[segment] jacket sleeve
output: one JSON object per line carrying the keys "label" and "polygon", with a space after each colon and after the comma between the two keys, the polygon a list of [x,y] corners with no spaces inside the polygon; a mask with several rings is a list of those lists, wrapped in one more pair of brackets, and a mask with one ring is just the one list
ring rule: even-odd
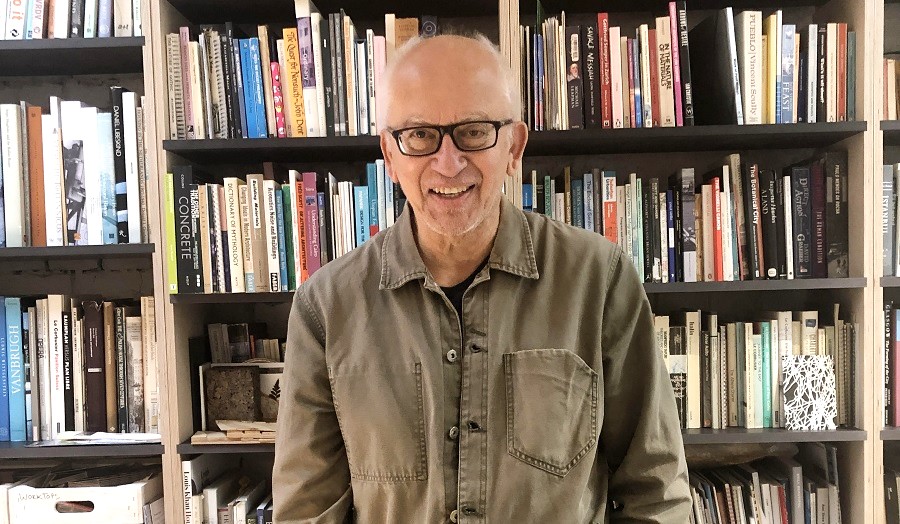
{"label": "jacket sleeve", "polygon": [[349,468],[345,448],[334,407],[325,357],[325,331],[301,288],[295,294],[289,318],[285,357],[285,370],[282,381],[282,393],[279,404],[275,458],[272,480],[274,510],[274,522],[278,524],[340,524],[347,521],[352,503]]}
{"label": "jacket sleeve", "polygon": [[612,523],[684,523],[689,521],[691,500],[682,439],[675,400],[668,373],[655,343],[653,315],[637,272],[617,247],[611,257],[603,307],[602,328],[604,399],[605,415],[599,443],[605,450],[610,471],[609,492]]}

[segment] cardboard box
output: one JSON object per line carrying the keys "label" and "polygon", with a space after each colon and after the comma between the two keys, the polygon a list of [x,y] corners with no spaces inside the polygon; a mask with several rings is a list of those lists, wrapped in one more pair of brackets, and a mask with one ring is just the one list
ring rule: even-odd
{"label": "cardboard box", "polygon": [[[143,506],[162,497],[163,489],[161,475],[157,474],[148,480],[113,487],[37,488],[25,485],[17,486],[9,490],[9,514],[10,522],[35,522],[61,524],[94,524],[101,522],[120,524],[144,524]],[[90,508],[68,513],[73,506],[84,508]]]}

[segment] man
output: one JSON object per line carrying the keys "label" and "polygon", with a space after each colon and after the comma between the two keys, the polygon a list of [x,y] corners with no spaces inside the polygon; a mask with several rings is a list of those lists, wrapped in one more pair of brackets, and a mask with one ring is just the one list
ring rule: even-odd
{"label": "man", "polygon": [[356,521],[403,523],[466,522],[514,523],[687,522],[690,501],[676,407],[667,372],[653,344],[652,315],[637,274],[620,249],[601,236],[518,210],[501,195],[502,182],[520,167],[527,137],[516,86],[499,53],[483,38],[444,36],[408,43],[386,72],[381,148],[392,179],[401,185],[409,204],[395,225],[355,251],[325,266],[296,292],[290,319],[273,483],[276,523],[341,523],[352,513]]}

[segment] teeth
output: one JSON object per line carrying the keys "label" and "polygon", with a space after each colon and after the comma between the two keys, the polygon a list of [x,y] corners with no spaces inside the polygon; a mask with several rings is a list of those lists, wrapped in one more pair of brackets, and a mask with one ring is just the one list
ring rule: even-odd
{"label": "teeth", "polygon": [[460,193],[468,189],[467,185],[460,187],[435,188],[431,190],[438,194],[451,195]]}

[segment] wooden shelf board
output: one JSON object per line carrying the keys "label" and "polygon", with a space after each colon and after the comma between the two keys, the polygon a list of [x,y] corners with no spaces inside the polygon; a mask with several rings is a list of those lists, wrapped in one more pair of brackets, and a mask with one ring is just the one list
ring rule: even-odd
{"label": "wooden shelf board", "polygon": [[682,430],[684,445],[724,444],[779,443],[826,442],[838,442],[865,441],[867,437],[865,430],[851,429],[840,429],[833,431],[792,431],[781,429],[757,429],[730,428],[721,430],[705,429],[690,429]]}
{"label": "wooden shelf board", "polygon": [[84,75],[138,73],[143,72],[143,37],[118,37],[114,38],[78,38],[0,41],[0,76]]}
{"label": "wooden shelf board", "polygon": [[182,455],[189,455],[210,453],[215,454],[261,453],[274,453],[275,448],[275,444],[223,444],[193,445],[188,441],[177,446],[177,452]]}
{"label": "wooden shelf board", "polygon": [[[776,8],[782,9],[791,7],[818,6],[825,4],[828,0],[738,0],[730,2],[724,2],[720,0],[687,0],[687,5],[689,20],[692,11],[716,9],[720,9],[726,6],[733,6],[735,12],[747,9]],[[603,10],[610,13],[633,12],[639,12],[643,11],[652,13],[656,16],[661,16],[667,12],[664,4],[654,0],[607,0],[603,2]],[[544,11],[549,15],[558,13],[562,10],[566,10],[567,15],[581,13],[596,13],[598,4],[593,0],[542,0]],[[520,3],[520,11],[524,16],[533,15],[536,4],[534,0],[525,0]]]}
{"label": "wooden shelf board", "polygon": [[[841,122],[835,123],[764,125],[739,126],[735,125],[700,126],[674,128],[622,129],[597,129],[531,132],[525,152],[526,156],[545,156],[664,152],[687,152],[701,150],[794,149],[825,147],[865,131],[866,122]],[[163,140],[163,149],[195,162],[215,164],[241,162],[282,161],[298,162],[313,161],[369,161],[381,156],[378,137],[368,136],[351,137],[175,140]]]}
{"label": "wooden shelf board", "polygon": [[884,146],[900,146],[900,120],[889,121],[881,121],[880,127],[883,132],[883,140]]}
{"label": "wooden shelf board", "polygon": [[111,445],[74,445],[52,446],[29,447],[26,442],[0,442],[0,459],[17,459],[38,458],[42,459],[55,458],[123,457],[162,456],[164,449],[162,444],[133,444]]}
{"label": "wooden shelf board", "polygon": [[881,287],[886,288],[893,288],[900,287],[900,277],[890,276],[881,277],[880,282]]}
{"label": "wooden shelf board", "polygon": [[216,304],[239,303],[273,303],[290,302],[293,298],[293,292],[277,292],[275,293],[228,293],[196,294],[176,294],[170,295],[170,302],[174,304]]}
{"label": "wooden shelf board", "polygon": [[887,427],[882,430],[880,434],[881,440],[886,441],[900,441],[900,427]]}

